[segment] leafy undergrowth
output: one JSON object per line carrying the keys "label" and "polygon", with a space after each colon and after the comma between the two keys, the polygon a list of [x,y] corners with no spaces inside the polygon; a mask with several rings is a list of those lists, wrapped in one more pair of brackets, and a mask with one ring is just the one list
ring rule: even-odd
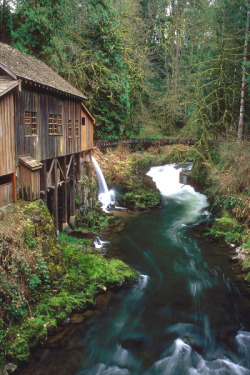
{"label": "leafy undergrowth", "polygon": [[110,212],[106,212],[102,209],[102,205],[98,202],[94,202],[92,207],[84,210],[84,207],[81,207],[78,211],[76,218],[76,232],[98,234],[100,230],[100,228],[109,226],[110,227],[114,227],[120,224],[120,219],[118,218]]}
{"label": "leafy undergrowth", "polygon": [[206,193],[212,202],[218,213],[222,216],[226,213],[231,217],[236,219],[241,223],[249,225],[250,211],[250,198],[249,194],[250,186],[250,181],[249,177],[250,173],[250,152],[248,144],[246,141],[234,140],[230,142],[220,142],[212,152],[214,163],[214,167],[210,169],[203,167],[202,175],[206,186]]}
{"label": "leafy undergrowth", "polygon": [[[250,163],[249,165],[250,154],[248,142],[239,140],[233,140],[229,142],[223,141],[217,144],[215,149],[211,150],[214,163],[213,168],[207,163],[201,162],[196,164],[193,175],[195,179],[202,183],[205,193],[212,204],[213,211],[220,217],[218,220],[214,221],[208,232],[208,235],[224,240],[229,244],[234,243],[238,245],[241,249],[241,258],[243,269],[248,270],[250,266],[250,231],[249,227],[250,209],[250,199],[249,195],[250,183],[249,175],[250,171]],[[246,281],[250,283],[250,273],[247,273]]]}
{"label": "leafy undergrowth", "polygon": [[1,305],[0,338],[1,342],[0,357],[1,366],[7,361],[26,361],[29,357],[31,349],[46,341],[47,335],[53,332],[59,323],[60,324],[74,311],[79,311],[94,305],[96,293],[110,287],[119,286],[126,282],[131,282],[138,277],[137,272],[119,260],[115,259],[108,260],[92,248],[92,240],[74,238],[62,233],[59,239],[56,237],[53,223],[48,211],[41,200],[32,203],[20,202],[11,206],[6,212],[2,212],[0,220],[0,286]]}
{"label": "leafy undergrowth", "polygon": [[213,224],[209,230],[208,234],[214,236],[212,237],[219,238],[225,240],[228,244],[232,243],[241,244],[245,242],[249,237],[249,230],[247,226],[241,223],[235,218],[230,217],[226,215],[218,219],[213,222]]}
{"label": "leafy undergrowth", "polygon": [[244,243],[243,243],[242,247],[246,255],[244,262],[243,260],[243,265],[245,268],[245,269],[249,271],[245,279],[249,284],[249,293],[250,291],[250,239],[249,239]]}

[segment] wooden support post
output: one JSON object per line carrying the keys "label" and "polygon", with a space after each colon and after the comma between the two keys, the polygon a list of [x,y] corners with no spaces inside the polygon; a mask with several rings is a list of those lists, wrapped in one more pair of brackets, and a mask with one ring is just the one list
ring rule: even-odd
{"label": "wooden support post", "polygon": [[81,154],[79,153],[77,154],[76,155],[76,179],[78,182],[81,178],[80,164],[80,160]]}
{"label": "wooden support post", "polygon": [[68,231],[69,227],[67,220],[67,175],[66,177],[67,171],[66,160],[66,156],[64,156],[62,160],[61,165],[64,176],[64,181],[62,187],[62,230],[64,231]]}
{"label": "wooden support post", "polygon": [[54,220],[54,224],[58,234],[59,230],[58,213],[58,182],[57,163],[57,159],[53,159],[55,160],[53,168],[53,170],[51,170],[52,183],[54,187],[53,191],[52,192],[52,215]]}
{"label": "wooden support post", "polygon": [[17,188],[16,173],[14,172],[11,177],[12,187],[12,201],[15,202],[17,201]]}
{"label": "wooden support post", "polygon": [[76,211],[75,206],[75,197],[76,181],[75,164],[75,160],[74,155],[73,157],[70,170],[70,221],[70,225],[74,226],[75,222],[75,215]]}
{"label": "wooden support post", "polygon": [[47,165],[46,161],[43,161],[43,165],[41,170],[40,173],[40,187],[42,195],[42,199],[47,207],[47,175],[46,171],[47,169]]}

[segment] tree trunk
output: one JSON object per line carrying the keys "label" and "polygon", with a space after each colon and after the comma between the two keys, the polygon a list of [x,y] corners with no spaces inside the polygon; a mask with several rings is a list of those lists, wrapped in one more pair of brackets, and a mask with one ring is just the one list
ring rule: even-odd
{"label": "tree trunk", "polygon": [[247,17],[246,30],[245,39],[244,50],[244,54],[242,72],[242,81],[241,92],[240,111],[240,115],[238,129],[238,139],[242,139],[243,138],[244,120],[245,100],[245,96],[246,78],[246,65],[247,61],[248,45],[248,39],[249,23],[250,13],[249,0],[248,0]]}

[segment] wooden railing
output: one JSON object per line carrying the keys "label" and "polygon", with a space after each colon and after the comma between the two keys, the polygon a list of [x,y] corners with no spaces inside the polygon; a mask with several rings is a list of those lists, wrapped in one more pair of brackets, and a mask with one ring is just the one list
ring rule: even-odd
{"label": "wooden railing", "polygon": [[161,146],[165,145],[182,144],[191,145],[195,144],[195,140],[179,139],[172,138],[160,139],[140,138],[136,139],[132,138],[134,139],[101,140],[95,140],[94,142],[94,146],[99,148],[102,150],[104,150],[108,148],[115,147],[119,144],[127,145],[128,148],[135,148],[141,144],[142,148],[147,148],[153,145],[157,145]]}

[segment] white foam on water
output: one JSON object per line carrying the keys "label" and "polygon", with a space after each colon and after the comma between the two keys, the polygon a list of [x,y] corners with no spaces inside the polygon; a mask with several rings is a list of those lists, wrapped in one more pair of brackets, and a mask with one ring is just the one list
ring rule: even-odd
{"label": "white foam on water", "polygon": [[94,240],[94,245],[96,249],[98,249],[102,248],[106,245],[109,244],[109,241],[103,241],[98,237],[100,236],[96,236]]}
{"label": "white foam on water", "polygon": [[243,331],[239,331],[235,339],[237,344],[238,350],[238,354],[241,361],[244,365],[250,368],[250,332]]}
{"label": "white foam on water", "polygon": [[140,275],[137,284],[133,287],[132,294],[138,298],[142,297],[142,296],[144,293],[144,291],[148,285],[148,283],[150,279],[148,275]]}
{"label": "white foam on water", "polygon": [[119,343],[117,346],[117,349],[114,355],[113,356],[113,362],[120,367],[136,367],[136,365],[137,361],[129,351],[123,348],[122,347]]}
{"label": "white foam on water", "polygon": [[173,353],[168,356],[164,357],[158,361],[153,364],[152,368],[144,375],[159,375],[176,375],[178,374],[187,375],[191,364],[190,355],[192,350],[190,346],[184,343],[181,339],[176,339],[173,345]]}
{"label": "white foam on water", "polygon": [[175,222],[177,226],[183,226],[183,225],[195,222],[200,215],[204,212],[208,217],[208,211],[203,211],[208,205],[207,197],[205,195],[195,191],[193,187],[189,185],[184,185],[179,182],[179,176],[181,171],[185,169],[181,167],[177,164],[170,164],[165,166],[157,167],[152,167],[147,174],[149,176],[152,178],[160,192],[163,197],[167,197],[173,199],[177,202],[185,206],[185,210],[182,216],[179,220]]}
{"label": "white foam on water", "polygon": [[129,370],[125,369],[122,369],[116,366],[108,366],[102,363],[98,363],[98,364],[94,366],[90,369],[79,373],[79,375],[130,375],[130,374]]}
{"label": "white foam on water", "polygon": [[102,204],[103,209],[106,211],[110,206],[114,206],[115,208],[115,194],[114,190],[108,190],[107,188],[107,191],[99,193],[98,198],[98,199]]}
{"label": "white foam on water", "polygon": [[[144,375],[250,375],[250,369],[243,364],[233,362],[229,359],[225,357],[212,360],[206,360],[191,347],[179,338],[174,341],[173,345],[164,356],[163,353],[163,358],[155,362],[151,368]],[[244,353],[246,354],[245,348],[246,341],[248,346],[248,354],[249,352],[249,338],[250,332],[240,333],[236,336],[236,341],[240,346],[244,348]],[[179,329],[178,324],[168,331],[175,331],[175,329]],[[190,328],[188,324],[186,328]]]}

